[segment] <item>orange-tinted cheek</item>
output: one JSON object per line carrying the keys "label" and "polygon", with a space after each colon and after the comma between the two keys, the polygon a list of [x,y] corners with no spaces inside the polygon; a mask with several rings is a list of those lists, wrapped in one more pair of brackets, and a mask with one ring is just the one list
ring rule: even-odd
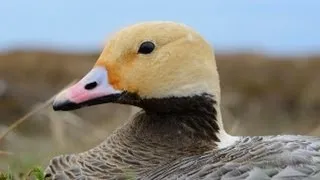
{"label": "orange-tinted cheek", "polygon": [[106,64],[106,68],[108,72],[108,77],[109,83],[116,89],[121,90],[124,88],[121,85],[120,68],[118,65],[114,64]]}
{"label": "orange-tinted cheek", "polygon": [[105,60],[101,59],[98,59],[95,64],[94,66],[99,66],[106,67],[106,63]]}
{"label": "orange-tinted cheek", "polygon": [[113,86],[114,89],[121,90],[122,88],[120,84],[121,84],[120,77],[120,70],[119,66],[118,66],[114,63],[109,63],[104,60],[101,59],[97,60],[97,61],[94,66],[96,67],[98,66],[103,67],[107,70],[108,74],[108,80],[109,84]]}
{"label": "orange-tinted cheek", "polygon": [[122,76],[122,72],[127,72],[131,69],[133,68],[136,56],[136,54],[132,53],[125,53],[120,59],[123,61],[117,62],[118,61],[107,60],[103,58],[99,58],[95,64],[95,66],[105,67],[108,73],[108,78],[109,84],[111,84],[114,89],[121,90],[128,90],[134,92],[137,90],[136,86],[131,83],[127,82]]}

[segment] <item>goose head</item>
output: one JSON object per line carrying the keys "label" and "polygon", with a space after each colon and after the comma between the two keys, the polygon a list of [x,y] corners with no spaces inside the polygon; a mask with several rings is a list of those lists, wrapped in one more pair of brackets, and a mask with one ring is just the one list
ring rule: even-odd
{"label": "goose head", "polygon": [[[202,104],[197,101],[198,98],[207,99],[212,104],[209,104],[214,112],[214,119],[217,126],[215,130],[219,142],[217,142],[218,148],[223,148],[229,146],[239,139],[235,136],[231,136],[224,131],[220,109],[220,90],[219,75],[217,69],[214,53],[212,47],[196,32],[186,25],[173,22],[145,22],[127,27],[114,34],[107,42],[100,56],[91,71],[78,82],[74,85],[64,90],[57,95],[53,103],[54,110],[71,110],[93,105],[105,103],[117,103],[134,105],[142,108],[146,111],[159,111],[155,114],[178,111],[185,113],[192,109],[201,109]],[[194,96],[191,106],[188,100]],[[196,104],[196,108],[192,106]]]}
{"label": "goose head", "polygon": [[128,94],[134,95],[138,99],[156,99],[176,97],[190,97],[204,94],[208,94],[214,97],[217,104],[220,102],[220,95],[219,76],[217,70],[213,51],[210,45],[195,31],[185,25],[172,22],[146,22],[127,27],[114,34],[107,42],[100,56],[91,71],[78,82],[74,85],[66,89],[57,95],[52,106],[56,110],[72,110],[87,106],[105,103],[128,103]]}

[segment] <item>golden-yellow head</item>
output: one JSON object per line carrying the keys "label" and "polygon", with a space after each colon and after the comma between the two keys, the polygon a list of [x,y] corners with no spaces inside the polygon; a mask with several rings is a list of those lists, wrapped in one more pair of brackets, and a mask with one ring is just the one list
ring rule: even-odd
{"label": "golden-yellow head", "polygon": [[179,97],[198,95],[205,93],[212,94],[219,98],[220,94],[219,81],[213,50],[209,44],[197,33],[185,25],[172,22],[146,22],[127,27],[114,34],[107,42],[105,47],[93,68],[85,77],[76,84],[60,93],[55,99],[54,106],[55,110],[68,110],[78,108],[85,105],[90,105],[111,102],[115,102],[125,93],[132,93],[137,95],[142,98],[156,98]]}

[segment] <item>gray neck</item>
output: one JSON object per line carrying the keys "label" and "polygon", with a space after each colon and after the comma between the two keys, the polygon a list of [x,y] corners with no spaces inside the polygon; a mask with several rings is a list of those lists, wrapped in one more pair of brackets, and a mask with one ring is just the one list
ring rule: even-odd
{"label": "gray neck", "polygon": [[[146,109],[138,113],[126,124],[115,132],[104,142],[97,147],[85,153],[82,157],[87,157],[92,158],[92,154],[101,154],[95,157],[104,157],[103,160],[110,165],[110,171],[117,169],[127,169],[138,173],[168,162],[181,157],[189,156],[203,153],[204,152],[216,148],[216,144],[219,140],[216,135],[219,130],[216,118],[217,113],[214,107],[215,102],[211,96],[207,95],[200,95],[202,96],[189,97],[182,100],[179,98],[162,99],[163,104],[159,104],[159,100],[150,102],[145,100],[140,105],[148,104],[150,109]],[[156,101],[156,105],[149,104]],[[169,105],[165,106],[170,101]],[[157,106],[161,109],[156,109]]]}

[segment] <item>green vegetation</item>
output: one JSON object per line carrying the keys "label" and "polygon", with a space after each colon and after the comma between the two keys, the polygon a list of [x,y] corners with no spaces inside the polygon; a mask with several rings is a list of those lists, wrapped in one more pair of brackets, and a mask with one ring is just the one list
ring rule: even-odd
{"label": "green vegetation", "polygon": [[18,174],[13,174],[9,168],[7,171],[8,172],[0,172],[0,180],[13,180],[17,179],[28,180],[44,180],[44,170],[40,167],[35,167],[33,168],[27,172],[21,172]]}
{"label": "green vegetation", "polygon": [[29,177],[32,176],[36,178],[36,180],[44,180],[44,170],[40,167],[34,167],[28,174],[27,176]]}
{"label": "green vegetation", "polygon": [[0,180],[13,180],[13,175],[10,169],[8,169],[7,172],[0,172]]}

